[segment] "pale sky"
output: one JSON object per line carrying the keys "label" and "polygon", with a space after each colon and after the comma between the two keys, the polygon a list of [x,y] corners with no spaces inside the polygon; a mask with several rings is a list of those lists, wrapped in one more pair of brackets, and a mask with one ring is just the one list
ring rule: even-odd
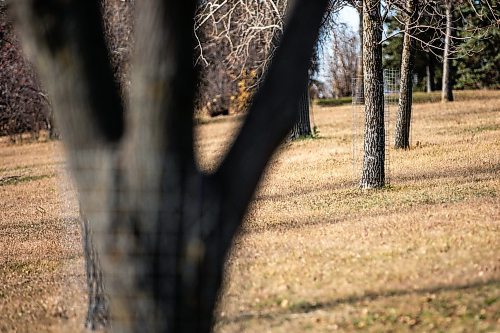
{"label": "pale sky", "polygon": [[354,31],[358,31],[359,21],[359,16],[357,10],[352,7],[348,6],[345,6],[339,13],[338,21],[344,23],[349,24],[352,28]]}
{"label": "pale sky", "polygon": [[[359,16],[357,10],[349,6],[345,6],[338,14],[336,21],[339,23],[346,23],[351,27],[354,32],[357,32],[359,27]],[[320,55],[320,67],[319,72],[316,78],[320,80],[325,82],[327,78],[327,67],[326,62],[328,59],[330,51],[327,46]]]}

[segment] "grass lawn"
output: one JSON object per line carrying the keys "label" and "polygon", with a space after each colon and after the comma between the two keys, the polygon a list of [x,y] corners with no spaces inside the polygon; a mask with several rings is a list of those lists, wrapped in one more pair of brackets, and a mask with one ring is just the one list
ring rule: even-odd
{"label": "grass lawn", "polygon": [[[391,185],[382,190],[362,192],[355,187],[351,158],[351,106],[314,108],[314,121],[320,132],[319,137],[284,144],[270,165],[252,204],[229,259],[223,296],[216,313],[216,332],[414,332],[500,332],[500,92],[481,92],[481,98],[476,100],[469,98],[446,104],[432,103],[415,105],[412,135],[413,149],[406,151],[390,150],[391,170]],[[11,145],[5,139],[0,145],[0,332],[79,332],[86,312],[85,286],[76,200],[74,190],[64,171],[65,161],[60,142],[51,142]],[[212,170],[229,146],[243,117],[227,117],[199,122],[196,139],[200,169]]]}
{"label": "grass lawn", "polygon": [[[456,101],[464,101],[472,99],[476,100],[485,99],[489,99],[496,94],[491,91],[483,90],[485,91],[471,90],[466,90],[462,91],[454,91],[454,97]],[[435,91],[430,93],[422,92],[413,92],[413,102],[418,104],[423,103],[436,103],[441,101],[441,91]],[[352,97],[342,97],[337,99],[333,98],[320,99],[316,100],[316,105],[327,107],[344,105],[352,103]]]}

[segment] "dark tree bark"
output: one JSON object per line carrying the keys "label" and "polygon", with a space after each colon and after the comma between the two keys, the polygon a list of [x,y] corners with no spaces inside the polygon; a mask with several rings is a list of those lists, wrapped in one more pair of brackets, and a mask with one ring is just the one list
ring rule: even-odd
{"label": "dark tree bark", "polygon": [[109,320],[109,306],[103,283],[102,271],[98,254],[94,246],[90,223],[81,211],[80,218],[81,230],[85,263],[86,278],[87,282],[88,304],[88,308],[85,323],[85,327],[91,330],[101,329],[107,327]]}
{"label": "dark tree bark", "polygon": [[411,15],[406,15],[405,30],[403,45],[401,65],[400,93],[395,134],[395,149],[410,149],[410,133],[412,106],[413,88],[413,76],[415,45],[414,39],[412,37],[413,28],[417,22],[418,18],[418,0],[406,0],[406,8]]}
{"label": "dark tree bark", "polygon": [[96,247],[101,257],[105,284],[109,292],[113,332],[210,332],[212,325],[213,313],[221,284],[226,256],[267,163],[276,149],[289,132],[296,119],[297,106],[308,79],[308,67],[327,0],[298,0],[291,14],[281,42],[263,83],[255,96],[246,119],[232,147],[214,174],[203,174],[195,167],[193,142],[193,103],[197,77],[193,67],[193,16],[197,1],[156,0],[137,2],[136,51],[133,67],[130,108],[125,122],[119,88],[115,84],[105,44],[99,14],[99,1],[21,0],[15,2],[19,26],[27,49],[33,51],[33,57],[53,99],[54,108],[67,150],[71,169],[76,180],[83,211],[91,223]]}
{"label": "dark tree bark", "polygon": [[453,0],[446,0],[445,4],[446,26],[445,41],[443,57],[443,64],[442,87],[442,102],[448,102],[453,101],[453,94],[451,80],[451,70],[452,72],[451,64],[450,53],[453,23],[452,10],[453,12]]}
{"label": "dark tree bark", "polygon": [[363,56],[364,78],[365,118],[364,143],[364,153],[362,177],[360,183],[360,187],[365,189],[374,188],[382,188],[385,184],[385,140],[384,117],[383,75],[382,60],[382,47],[380,42],[382,37],[382,20],[380,10],[380,0],[365,0],[363,4]]}
{"label": "dark tree bark", "polygon": [[309,137],[313,136],[313,132],[311,127],[310,116],[310,107],[309,86],[307,83],[305,88],[301,95],[298,105],[298,114],[297,120],[294,125],[291,131],[290,136],[290,140],[295,140],[300,138]]}

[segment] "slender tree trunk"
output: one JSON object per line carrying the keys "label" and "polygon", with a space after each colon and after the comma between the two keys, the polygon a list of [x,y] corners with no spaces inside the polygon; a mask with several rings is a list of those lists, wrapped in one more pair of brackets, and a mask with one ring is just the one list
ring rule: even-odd
{"label": "slender tree trunk", "polygon": [[450,54],[451,40],[453,25],[453,20],[452,15],[453,5],[452,0],[445,0],[446,24],[446,29],[444,50],[443,59],[443,64],[442,87],[442,102],[449,102],[454,100],[453,96],[451,80],[451,63]]}
{"label": "slender tree trunk", "polygon": [[412,14],[407,16],[405,26],[406,31],[404,35],[402,57],[401,67],[400,92],[395,134],[395,149],[410,149],[410,133],[412,106],[414,54],[414,41],[411,35],[413,26],[416,24],[415,20],[417,20],[418,8],[417,0],[407,0],[406,7],[408,12]]}
{"label": "slender tree trunk", "polygon": [[291,131],[290,136],[290,140],[295,140],[301,138],[308,137],[312,137],[313,133],[311,126],[310,117],[310,103],[309,88],[307,84],[303,92],[299,101],[298,108],[298,117],[296,122]]}
{"label": "slender tree trunk", "polygon": [[320,24],[328,2],[303,0],[297,1],[266,77],[255,96],[245,121],[233,145],[217,170],[209,175],[199,171],[194,160],[193,133],[193,103],[197,76],[193,67],[193,19],[197,1],[153,0],[138,2],[137,40],[132,79],[130,109],[125,121],[119,88],[115,84],[100,22],[98,1],[71,1],[49,0],[43,4],[35,0],[14,1],[23,41],[29,50],[54,101],[54,108],[68,153],[68,160],[78,187],[83,212],[91,224],[96,247],[101,259],[105,284],[109,291],[113,332],[160,332],[207,333],[211,331],[215,306],[222,280],[226,256],[269,159],[293,126],[301,94],[308,79],[308,68]]}
{"label": "slender tree trunk", "polygon": [[47,118],[47,127],[49,135],[50,140],[55,140],[60,139],[60,134],[58,129],[56,125],[55,117],[54,113],[52,109],[52,105],[50,103],[48,106],[49,110]]}
{"label": "slender tree trunk", "polygon": [[427,64],[426,67],[426,91],[427,93],[431,93],[433,90],[432,83],[431,79],[432,80],[430,64]]}
{"label": "slender tree trunk", "polygon": [[435,72],[433,60],[431,58],[430,53],[428,56],[428,62],[426,66],[426,92],[429,93],[433,92],[435,89],[435,81],[434,83],[435,76]]}
{"label": "slender tree trunk", "polygon": [[383,76],[382,59],[382,47],[380,43],[382,35],[382,24],[380,12],[380,0],[367,0],[363,2],[363,31],[364,37],[363,46],[365,114],[364,147],[364,153],[362,177],[360,184],[360,188],[379,188],[385,186],[385,139],[384,116]]}

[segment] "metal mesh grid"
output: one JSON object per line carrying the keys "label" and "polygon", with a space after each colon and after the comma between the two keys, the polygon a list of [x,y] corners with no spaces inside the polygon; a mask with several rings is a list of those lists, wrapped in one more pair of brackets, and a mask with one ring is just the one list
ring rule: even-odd
{"label": "metal mesh grid", "polygon": [[353,178],[355,186],[357,186],[361,177],[364,152],[364,135],[365,113],[364,91],[363,82],[363,77],[354,77],[352,80],[352,157]]}
{"label": "metal mesh grid", "polygon": [[384,69],[383,75],[384,79],[384,112],[385,134],[385,164],[386,184],[391,184],[391,167],[390,150],[393,139],[394,128],[396,112],[391,112],[391,109],[398,108],[400,90],[399,86],[400,80],[400,71],[397,69],[388,68],[390,69]]}
{"label": "metal mesh grid", "polygon": [[[358,186],[362,173],[364,150],[365,105],[364,94],[363,77],[354,77],[352,80],[352,157],[353,178],[356,186]],[[389,185],[391,181],[391,168],[390,151],[392,136],[392,125],[394,121],[391,117],[396,114],[390,110],[397,106],[399,102],[399,90],[400,72],[396,69],[385,69],[383,75],[384,80],[382,84],[384,93],[384,120],[385,142],[385,184]]]}

